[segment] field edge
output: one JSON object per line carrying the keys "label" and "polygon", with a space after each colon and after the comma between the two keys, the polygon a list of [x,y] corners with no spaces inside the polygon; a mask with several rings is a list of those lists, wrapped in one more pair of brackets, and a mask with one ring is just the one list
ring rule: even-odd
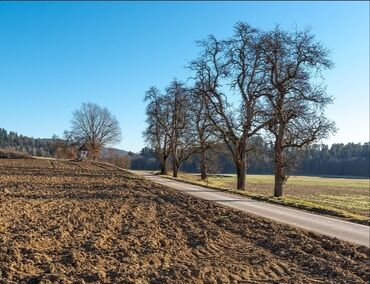
{"label": "field edge", "polygon": [[246,197],[255,200],[284,206],[303,210],[307,211],[311,213],[316,213],[332,217],[336,217],[341,219],[347,221],[359,224],[370,226],[370,219],[356,214],[345,212],[347,211],[322,206],[290,196],[282,197],[269,197],[252,193],[247,191],[237,190],[233,190],[225,188],[208,185],[201,182],[196,182],[187,180],[180,177],[175,178],[171,176],[167,175],[162,175],[158,173],[153,173],[169,180],[173,180],[189,184],[206,187],[207,188],[221,191],[236,195]]}

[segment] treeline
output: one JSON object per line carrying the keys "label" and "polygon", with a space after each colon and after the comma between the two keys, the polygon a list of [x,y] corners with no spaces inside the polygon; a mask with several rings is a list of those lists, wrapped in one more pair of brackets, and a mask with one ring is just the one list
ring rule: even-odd
{"label": "treeline", "polygon": [[54,156],[56,150],[53,146],[53,139],[46,139],[34,138],[20,135],[15,132],[11,131],[7,132],[4,128],[0,128],[0,148],[5,148],[14,150],[19,152],[26,153],[30,155],[35,156],[50,157]]}
{"label": "treeline", "polygon": [[[0,127],[0,149],[10,150],[10,152],[1,152],[3,157],[11,157],[12,151],[18,152],[18,156],[22,157],[22,154],[41,157],[51,157],[59,159],[77,159],[77,150],[80,144],[65,137],[61,138],[55,135],[51,138],[34,138],[21,135],[13,131],[8,131]],[[106,148],[102,147],[96,160],[103,162],[111,163],[123,168],[130,168],[130,158],[135,154],[112,148]]]}
{"label": "treeline", "polygon": [[[0,157],[10,157],[14,156],[23,157],[22,154],[41,157],[51,157],[59,159],[77,159],[77,149],[81,144],[72,140],[66,135],[62,138],[55,135],[51,138],[36,138],[24,136],[12,131],[8,131],[0,127]],[[136,155],[131,152],[110,148],[101,147],[96,158],[97,161],[111,163],[123,168],[130,168],[130,158]],[[13,155],[12,151],[18,152],[17,155]],[[1,151],[1,149],[9,150],[11,151]]]}
{"label": "treeline", "polygon": [[[296,167],[291,169],[289,174],[306,175],[324,175],[347,176],[370,177],[370,143],[352,143],[344,144],[340,144],[324,145],[325,144],[308,146],[296,153],[297,161]],[[4,128],[0,128],[0,148],[5,148],[35,156],[68,158],[68,154],[63,151],[63,140],[54,138],[47,139],[34,138],[20,135],[12,131],[7,132]],[[139,155],[132,153],[119,153],[119,150],[111,149],[104,149],[101,159],[124,167],[128,167],[131,163],[131,169],[152,170],[157,170],[159,167],[159,161],[154,150],[147,147],[142,149]],[[253,155],[249,155],[247,165],[249,173],[254,174],[273,174],[272,162],[273,156],[273,150],[269,144],[257,138],[258,151],[254,151]],[[218,153],[214,154],[212,166],[209,170],[210,173],[235,173],[235,167],[232,158],[226,148],[226,146],[219,146]],[[193,173],[200,171],[200,155],[196,153],[182,164],[181,171]],[[115,162],[119,159],[119,163]]]}
{"label": "treeline", "polygon": [[315,145],[304,151],[303,159],[300,167],[299,172],[303,174],[316,175],[328,175],[351,176],[355,176],[370,177],[370,161],[369,159],[370,143],[360,144],[362,143],[350,143],[346,144],[333,144],[330,148],[326,145]]}
{"label": "treeline", "polygon": [[[352,143],[344,144],[333,144],[330,146],[323,144],[309,146],[297,153],[296,167],[291,169],[290,175],[341,176],[370,177],[370,161],[369,157],[370,149],[370,143]],[[273,174],[272,157],[273,150],[266,144],[262,144],[261,150],[257,154],[250,156],[247,162],[249,173],[254,174]],[[159,161],[154,150],[146,147],[142,149],[139,155],[131,158],[131,169],[140,170],[157,170],[159,167]],[[235,168],[232,158],[227,152],[217,154],[216,161],[213,173],[235,173]],[[197,153],[183,163],[181,170],[185,172],[195,173],[200,171],[200,159]]]}

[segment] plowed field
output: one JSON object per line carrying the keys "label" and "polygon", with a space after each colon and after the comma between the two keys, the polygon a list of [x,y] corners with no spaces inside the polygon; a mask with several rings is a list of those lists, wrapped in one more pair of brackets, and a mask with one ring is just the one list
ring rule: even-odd
{"label": "plowed field", "polygon": [[303,231],[188,196],[131,175],[109,165],[32,159],[24,160],[0,159],[0,283],[244,283],[368,283],[370,275],[369,249],[327,237]]}

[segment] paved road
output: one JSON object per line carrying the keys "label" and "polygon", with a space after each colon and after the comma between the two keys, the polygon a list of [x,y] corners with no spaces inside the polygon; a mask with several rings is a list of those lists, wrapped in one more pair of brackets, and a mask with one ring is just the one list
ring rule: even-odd
{"label": "paved road", "polygon": [[310,213],[296,209],[271,204],[253,200],[200,186],[193,185],[164,178],[159,176],[155,176],[147,172],[141,171],[131,171],[132,173],[140,175],[152,181],[191,195],[250,213],[274,220],[280,222],[290,224],[308,230],[329,236],[370,247],[370,227],[321,215]]}

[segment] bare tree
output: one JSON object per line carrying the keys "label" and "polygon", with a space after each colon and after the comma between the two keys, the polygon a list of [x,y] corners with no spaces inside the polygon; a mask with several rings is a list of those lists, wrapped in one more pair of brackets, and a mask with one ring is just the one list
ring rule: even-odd
{"label": "bare tree", "polygon": [[80,109],[73,112],[73,117],[71,121],[72,126],[69,135],[78,143],[85,143],[89,149],[94,160],[97,158],[102,147],[119,142],[121,137],[121,131],[117,119],[111,114],[107,108],[103,108],[93,103],[83,103]]}
{"label": "bare tree", "polygon": [[161,174],[167,174],[167,161],[170,156],[173,164],[173,176],[177,177],[180,168],[183,162],[189,158],[195,151],[194,144],[194,138],[190,130],[190,125],[189,96],[189,89],[181,82],[174,80],[166,89],[166,93],[162,94],[156,87],[152,87],[146,92],[145,100],[148,104],[146,110],[148,127],[144,133],[144,136],[149,145],[155,150],[160,162]]}
{"label": "bare tree", "polygon": [[189,105],[191,114],[192,128],[193,133],[194,131],[194,137],[196,137],[196,145],[200,159],[200,166],[201,180],[206,180],[208,176],[208,170],[210,169],[211,163],[215,161],[214,157],[215,147],[219,141],[218,137],[215,134],[215,128],[209,116],[209,102],[206,97],[202,96],[202,90],[199,86],[199,84],[195,84],[195,86],[191,91],[191,104]]}
{"label": "bare tree", "polygon": [[170,137],[171,129],[171,119],[169,106],[166,99],[160,92],[156,87],[151,87],[146,93],[145,100],[148,104],[146,110],[147,120],[148,126],[144,133],[144,136],[147,142],[154,150],[159,159],[160,165],[161,174],[167,174],[167,160],[170,155],[171,151]]}
{"label": "bare tree", "polygon": [[[235,27],[233,37],[226,41],[220,41],[212,36],[198,43],[202,49],[201,57],[197,60],[192,62],[191,67],[196,73],[195,77],[202,89],[202,94],[210,103],[209,117],[232,154],[237,173],[237,188],[245,191],[246,181],[246,163],[247,151],[249,151],[248,140],[266,126],[263,101],[266,90],[266,70],[264,69],[261,37],[261,32],[243,23],[238,23]],[[225,94],[225,86],[231,86],[231,90],[239,96],[233,99]]]}
{"label": "bare tree", "polygon": [[170,136],[171,150],[173,165],[173,176],[177,178],[181,164],[197,151],[195,143],[195,139],[191,130],[191,115],[189,107],[191,103],[189,90],[184,83],[174,80],[166,90],[166,99],[169,106],[171,119],[171,127]]}
{"label": "bare tree", "polygon": [[314,37],[309,30],[290,32],[284,31],[277,27],[272,31],[266,34],[264,38],[264,56],[269,76],[270,91],[268,97],[268,101],[271,118],[267,128],[273,137],[274,145],[275,183],[274,196],[278,197],[283,195],[283,185],[287,178],[285,170],[290,163],[284,153],[290,148],[300,148],[319,139],[325,138],[335,130],[335,125],[324,116],[324,107],[332,102],[332,98],[326,94],[326,89],[318,80],[321,70],[332,67],[333,63],[330,59],[328,50],[319,43],[315,41]]}

